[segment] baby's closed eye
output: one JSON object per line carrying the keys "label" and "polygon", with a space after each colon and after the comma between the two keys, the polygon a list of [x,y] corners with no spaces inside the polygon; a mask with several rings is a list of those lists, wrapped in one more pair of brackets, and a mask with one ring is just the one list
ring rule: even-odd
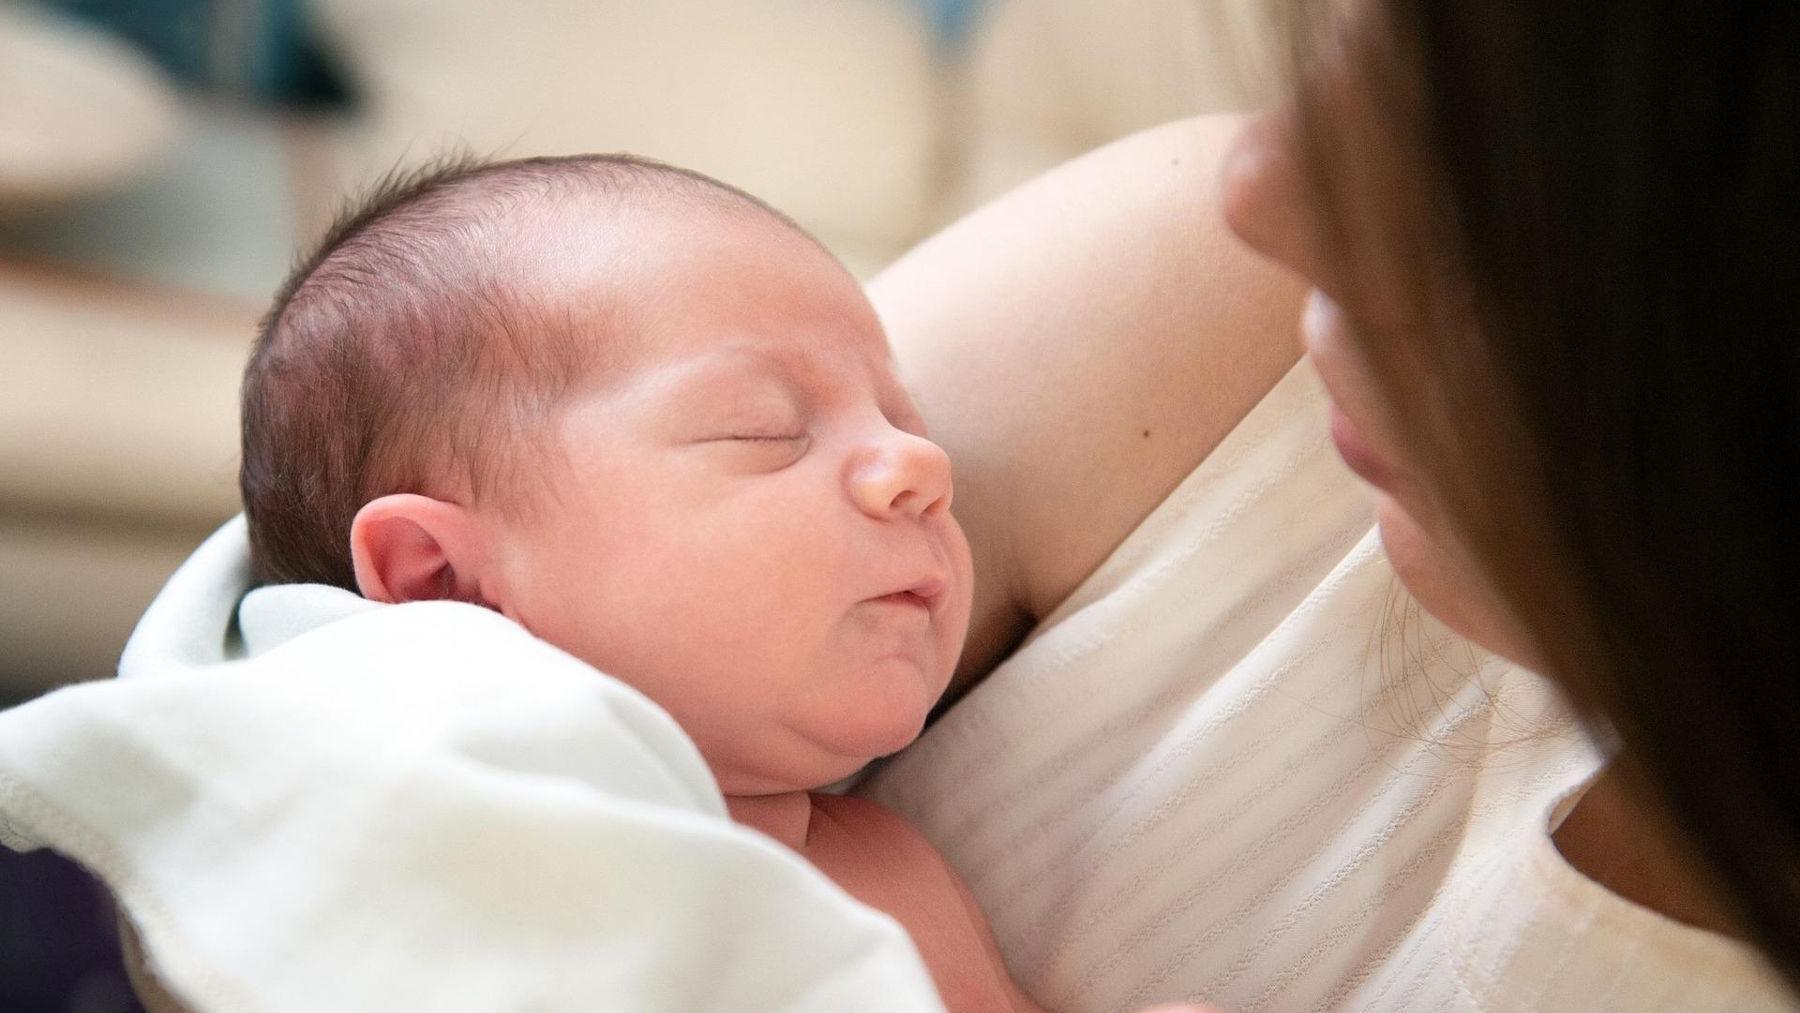
{"label": "baby's closed eye", "polygon": [[788,434],[772,433],[734,433],[717,438],[723,441],[736,441],[756,443],[787,443],[801,441],[807,439],[807,434],[802,432]]}
{"label": "baby's closed eye", "polygon": [[803,430],[793,430],[774,427],[720,429],[698,440],[698,444],[727,463],[729,470],[763,473],[781,469],[801,459],[810,445],[810,434]]}
{"label": "baby's closed eye", "polygon": [[759,396],[753,395],[724,399],[698,419],[704,438],[719,441],[762,443],[790,443],[806,439],[808,434],[806,415],[790,396],[769,391]]}

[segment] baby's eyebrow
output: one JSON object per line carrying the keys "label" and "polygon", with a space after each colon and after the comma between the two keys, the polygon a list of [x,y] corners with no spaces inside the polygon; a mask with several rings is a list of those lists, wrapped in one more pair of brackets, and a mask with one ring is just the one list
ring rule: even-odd
{"label": "baby's eyebrow", "polygon": [[838,369],[797,349],[767,348],[758,343],[728,341],[682,368],[672,388],[679,391],[714,389],[731,382],[761,381],[774,383],[782,395],[805,407],[840,397],[839,387],[858,386],[845,372],[869,369],[869,391],[889,417],[914,423],[921,431],[924,423],[905,388],[893,374],[891,359],[872,368],[864,361]]}
{"label": "baby's eyebrow", "polygon": [[807,386],[799,372],[783,358],[758,349],[738,346],[713,353],[683,367],[670,380],[667,387],[672,397],[679,399],[681,395],[717,390],[727,385],[750,380],[771,381],[786,395],[798,401],[805,397]]}
{"label": "baby's eyebrow", "polygon": [[733,343],[717,352],[717,358],[751,363],[754,371],[771,373],[789,381],[798,383],[805,379],[806,375],[816,371],[818,367],[805,357],[790,350],[774,350],[747,343]]}

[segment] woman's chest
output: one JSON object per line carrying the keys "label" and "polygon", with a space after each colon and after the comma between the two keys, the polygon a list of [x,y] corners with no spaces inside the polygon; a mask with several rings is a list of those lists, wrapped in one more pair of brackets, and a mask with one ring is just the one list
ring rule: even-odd
{"label": "woman's chest", "polygon": [[[1246,1010],[1337,1006],[1406,950],[1411,932],[1470,856],[1471,836],[1519,826],[1592,765],[1572,723],[1540,681],[1473,654],[1439,627],[1422,622],[1384,642],[1379,623],[1392,581],[1372,546],[1358,545],[1308,594],[1224,607],[1211,628],[1199,606],[1188,623],[1145,623],[1119,639],[1072,629],[1043,635],[996,675],[1014,680],[998,694],[974,694],[860,790],[906,814],[966,878],[1021,983],[1048,1007],[1073,1010],[1126,1008],[1191,996]],[[1254,619],[1259,635],[1221,628]]]}

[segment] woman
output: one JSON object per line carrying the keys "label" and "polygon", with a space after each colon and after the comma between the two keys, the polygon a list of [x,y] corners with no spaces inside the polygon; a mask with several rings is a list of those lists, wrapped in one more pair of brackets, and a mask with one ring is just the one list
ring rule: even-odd
{"label": "woman", "polygon": [[[964,686],[1031,638],[868,789],[918,820],[969,878],[1022,982],[1046,1005],[1101,1008],[1177,993],[1249,1008],[1768,1008],[1791,1002],[1777,977],[1800,981],[1800,810],[1789,731],[1800,716],[1783,626],[1793,617],[1794,516],[1800,282],[1790,250],[1800,235],[1799,18],[1772,5],[1452,4],[1399,0],[1361,5],[1345,22],[1300,25],[1307,60],[1293,104],[1246,127],[1228,152],[1223,127],[1193,124],[1141,136],[1052,175],[926,245],[875,286],[925,414],[959,465],[959,501],[983,586]],[[1264,449],[1327,415],[1343,459],[1367,482],[1392,573],[1443,625],[1497,656],[1456,657],[1458,638],[1381,629],[1380,596],[1353,587],[1381,567],[1325,520],[1256,529],[1250,519],[1333,486],[1301,448]],[[1304,281],[1306,350],[1333,403],[1315,413],[1286,370],[1298,293],[1231,252],[1208,214],[1216,201],[1247,244]],[[1205,613],[1220,598],[1286,602],[1260,618]],[[1247,578],[1257,559],[1214,544],[1241,538],[1283,564]],[[1342,728],[1361,727],[1372,765],[1343,748]],[[1325,650],[1374,638],[1373,664]],[[1261,469],[1239,494],[1208,496],[1244,469]],[[1563,719],[1573,712],[1602,745],[1596,752]],[[1521,666],[1549,677],[1567,700],[1540,690]],[[1170,640],[1184,621],[1208,636]],[[1222,162],[1223,192],[1204,180]]]}

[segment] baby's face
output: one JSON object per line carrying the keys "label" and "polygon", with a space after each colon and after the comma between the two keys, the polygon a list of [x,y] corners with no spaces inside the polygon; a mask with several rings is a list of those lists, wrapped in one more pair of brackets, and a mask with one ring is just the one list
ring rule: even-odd
{"label": "baby's face", "polygon": [[[859,285],[826,254],[771,223],[711,221],[662,227],[654,249],[633,249],[630,264],[602,252],[607,283],[633,287],[627,321],[610,318],[607,328],[632,330],[627,358],[593,389],[578,393],[560,420],[561,453],[544,456],[544,505],[512,523],[503,549],[510,610],[534,633],[643,691],[668,710],[695,740],[728,795],[784,791],[826,784],[914,739],[954,668],[968,624],[972,576],[968,546],[951,512],[951,468],[895,377],[883,332]],[[584,274],[563,264],[579,305]],[[596,291],[595,300],[618,303],[618,294]]]}

